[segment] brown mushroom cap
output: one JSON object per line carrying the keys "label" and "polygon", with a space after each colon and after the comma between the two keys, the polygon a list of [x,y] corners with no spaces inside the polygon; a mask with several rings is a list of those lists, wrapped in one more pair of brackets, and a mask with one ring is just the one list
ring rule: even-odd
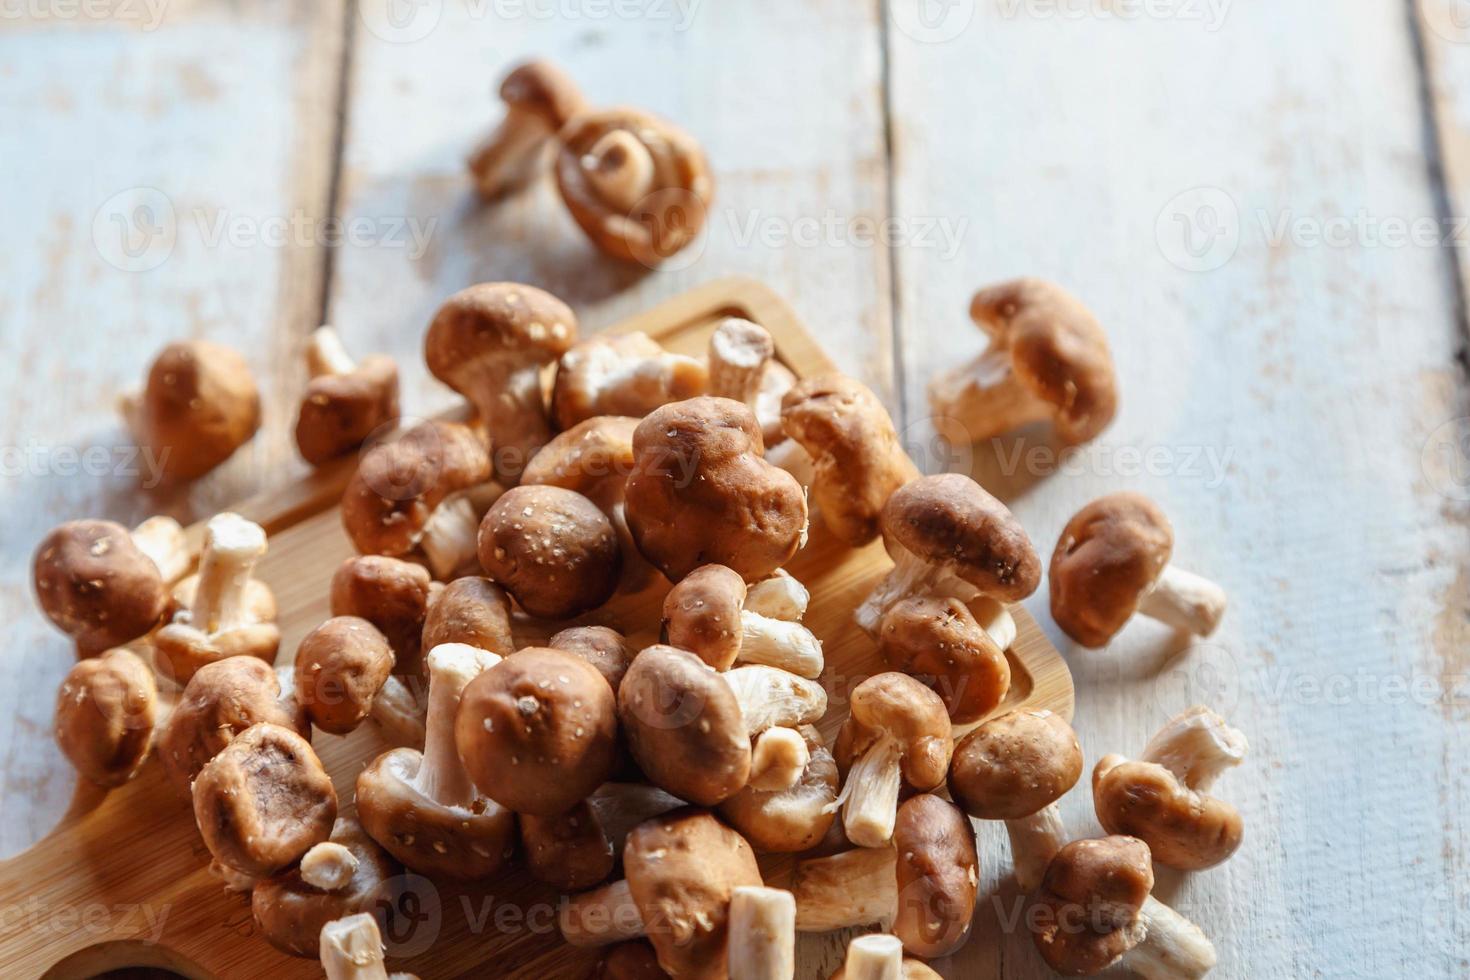
{"label": "brown mushroom cap", "polygon": [[701,397],[664,406],[643,419],[634,434],[635,465],[627,483],[627,521],[642,554],[674,582],[703,564],[715,563],[729,566],[749,582],[767,577],[791,558],[801,543],[807,522],[807,505],[800,484],[790,474],[763,460],[763,442],[754,416],[746,406],[728,399]]}
{"label": "brown mushroom cap", "polygon": [[1075,732],[1061,716],[1049,711],[1017,710],[988,721],[961,739],[955,748],[949,772],[949,787],[952,798],[970,815],[987,821],[1028,818],[1058,800],[1075,785],[1081,774],[1083,758]]}
{"label": "brown mushroom cap", "polygon": [[567,652],[586,661],[599,671],[616,694],[635,654],[624,636],[611,628],[599,626],[584,626],[565,629],[552,636],[548,642],[549,647]]}
{"label": "brown mushroom cap", "polygon": [[150,631],[159,622],[169,598],[158,567],[136,546],[127,529],[111,521],[81,520],[65,523],[51,530],[38,546],[33,561],[33,582],[40,606],[50,620],[75,640],[84,654],[122,645]]}
{"label": "brown mushroom cap", "polygon": [[504,587],[529,614],[546,619],[565,619],[601,606],[615,592],[621,568],[621,554],[615,530],[605,514],[583,495],[557,486],[514,487],[499,498],[482,520],[479,536],[479,559],[487,574]]}
{"label": "brown mushroom cap", "polygon": [[890,607],[880,622],[878,637],[879,652],[888,666],[915,677],[932,687],[944,701],[953,724],[967,724],[981,719],[1003,702],[1010,685],[1010,666],[1003,652],[959,599],[936,596],[910,596]]}
{"label": "brown mushroom cap", "polygon": [[294,677],[297,700],[317,728],[332,734],[344,735],[353,730],[367,717],[374,697],[392,671],[393,654],[385,637],[367,620],[350,616],[340,616],[327,620],[304,638],[297,649]]}
{"label": "brown mushroom cap", "polygon": [[421,649],[429,651],[442,644],[461,643],[504,656],[511,654],[515,648],[511,627],[511,606],[504,590],[489,579],[475,576],[465,576],[448,583],[432,599],[423,623]]}
{"label": "brown mushroom cap", "polygon": [[1126,492],[1102,497],[1083,507],[1064,527],[1052,557],[1049,576],[1050,604],[1056,623],[1082,645],[1095,648],[1104,646],[1136,612],[1139,603],[1170,562],[1174,536],[1168,519],[1153,501],[1139,494]]}
{"label": "brown mushroom cap", "polygon": [[366,834],[355,818],[341,817],[336,820],[329,839],[347,848],[357,862],[350,881],[341,889],[324,891],[304,882],[299,866],[278,877],[259,881],[252,890],[252,912],[257,928],[274,947],[289,955],[310,958],[318,957],[318,940],[322,927],[333,920],[360,913],[372,914],[386,932],[386,916],[395,903],[393,879],[401,874],[401,867]]}
{"label": "brown mushroom cap", "polygon": [[652,945],[645,941],[624,942],[611,947],[603,954],[589,980],[666,980],[671,976],[662,969]]}
{"label": "brown mushroom cap", "polygon": [[742,608],[746,595],[746,583],[739,573],[723,565],[713,564],[695,569],[673,586],[665,598],[662,609],[663,633],[668,644],[694,653],[717,671],[729,670],[742,648]]}
{"label": "brown mushroom cap", "polygon": [[582,111],[584,102],[581,92],[568,75],[553,63],[539,58],[519,65],[504,78],[499,89],[500,98],[508,105],[538,115],[553,132],[560,129],[571,117]]}
{"label": "brown mushroom cap", "polygon": [[886,672],[869,678],[854,688],[850,697],[850,716],[843,726],[834,747],[834,755],[844,771],[881,737],[886,735],[900,740],[902,775],[909,786],[922,792],[932,789],[943,783],[953,747],[950,721],[944,703],[937,694],[912,677],[895,672]]}
{"label": "brown mushroom cap", "polygon": [[999,344],[1009,348],[1013,373],[1032,394],[1055,407],[1055,424],[1058,434],[1070,444],[1091,440],[1109,424],[1118,408],[1115,371],[1106,336],[1095,317],[1079,300],[1055,284],[1038,279],[1022,278],[981,290],[971,299],[971,318]]}
{"label": "brown mushroom cap", "polygon": [[814,461],[813,498],[825,524],[839,540],[855,548],[878,537],[883,507],[895,490],[920,476],[920,472],[900,444],[895,427],[884,405],[868,387],[842,374],[828,374],[802,379],[783,396],[781,416],[784,431],[810,453]]}
{"label": "brown mushroom cap", "polygon": [[1238,810],[1226,801],[1189,789],[1163,765],[1109,755],[1099,761],[1093,773],[1094,808],[1100,823],[1109,834],[1134,836],[1144,841],[1159,864],[1182,870],[1202,870],[1221,864],[1237,850],[1243,838],[1243,821]]}
{"label": "brown mushroom cap", "polygon": [[704,806],[714,806],[736,794],[748,781],[752,750],[740,706],[726,681],[695,654],[668,646],[652,646],[637,654],[618,692],[619,719],[631,754],[653,784],[682,799]]}
{"label": "brown mushroom cap", "polygon": [[221,464],[253,436],[261,421],[261,405],[258,390],[245,358],[231,348],[196,339],[168,345],[158,355],[151,366],[144,389],[135,406],[128,411],[136,439],[151,451],[167,478],[175,480],[193,480]]}
{"label": "brown mushroom cap", "polygon": [[703,394],[708,383],[707,369],[701,361],[668,351],[642,332],[593,336],[579,343],[560,357],[552,397],[552,414],[558,429],[568,430],[593,417],[629,417],[636,421],[660,406]]}
{"label": "brown mushroom cap", "polygon": [[1034,592],[1040,582],[1040,561],[1025,531],[1008,508],[965,475],[950,473],[918,478],[892,493],[882,512],[883,536],[928,564],[939,565],[988,596],[1005,601],[1019,601]]}
{"label": "brown mushroom cap", "polygon": [[418,676],[422,666],[420,639],[433,590],[433,582],[427,569],[414,563],[379,555],[363,555],[345,559],[334,573],[330,588],[330,609],[333,616],[355,616],[367,620],[383,634],[394,654],[394,673]]}
{"label": "brown mushroom cap", "polygon": [[726,975],[726,946],[729,903],[734,887],[763,885],[754,855],[746,841],[706,812],[687,807],[643,822],[629,834],[623,857],[626,879],[633,899],[645,924],[655,924],[649,935],[662,967],[673,976],[684,978],[718,978]]}
{"label": "brown mushroom cap", "polygon": [[797,785],[781,791],[762,791],[748,785],[720,805],[720,815],[743,835],[758,853],[791,853],[809,850],[821,842],[836,819],[839,776],[836,763],[814,726],[803,725],[798,730],[806,744],[809,754],[809,761]]}
{"label": "brown mushroom cap", "polygon": [[1044,960],[1059,973],[1067,975],[1090,975],[1108,968],[1143,939],[1146,930],[1139,921],[1139,913],[1153,888],[1154,878],[1148,845],[1132,837],[1113,836],[1105,838],[1073,841],[1062,848],[1049,865],[1037,895],[1037,910],[1033,917],[1033,940]]}
{"label": "brown mushroom cap", "polygon": [[86,659],[76,664],[66,676],[57,694],[54,729],[58,745],[81,776],[100,786],[119,786],[134,776],[146,760],[157,720],[157,691],[152,673],[143,660],[126,649],[114,649],[99,657]]}
{"label": "brown mushroom cap", "polygon": [[240,733],[262,722],[295,729],[304,736],[311,730],[304,713],[282,701],[279,676],[269,664],[251,657],[234,657],[202,667],[186,685],[159,738],[159,756],[174,785],[185,793],[204,765]]}
{"label": "brown mushroom cap", "polygon": [[192,787],[196,823],[211,855],[225,867],[252,877],[267,877],[284,871],[317,843],[328,839],[337,814],[337,797],[331,781],[308,741],[290,729],[262,722],[239,734],[202,768]]}
{"label": "brown mushroom cap", "polygon": [[978,884],[978,863],[974,831],[965,815],[955,806],[931,794],[919,794],[899,806],[894,833],[898,903],[892,930],[903,941],[906,952],[926,958],[943,957],[959,949],[969,938]]}
{"label": "brown mushroom cap", "polygon": [[487,481],[490,476],[490,459],[482,441],[467,426],[433,420],[417,425],[395,438],[374,446],[364,455],[342,498],[341,515],[345,530],[359,553],[398,557],[412,552],[428,519],[447,495]]}
{"label": "brown mushroom cap", "polygon": [[583,495],[605,510],[612,504],[622,502],[624,485],[633,465],[632,437],[638,423],[636,418],[612,415],[599,415],[581,421],[559,433],[534,456],[522,474],[521,484],[557,486]]}
{"label": "brown mushroom cap", "polygon": [[550,816],[562,814],[592,794],[612,773],[617,757],[617,707],[611,688],[595,668],[572,654],[549,648],[528,648],[508,657],[470,682],[463,692],[455,724],[458,752],[473,782],[492,799],[516,813]]}
{"label": "brown mushroom cap", "polygon": [[582,891],[597,885],[611,874],[614,866],[614,848],[604,831],[593,807],[585,799],[564,813],[552,816],[521,815],[519,819],[522,841],[528,868],[535,879],[567,892]]}
{"label": "brown mushroom cap", "polygon": [[310,464],[319,465],[356,449],[376,431],[399,417],[399,381],[396,363],[385,355],[376,354],[363,357],[350,373],[320,375],[308,381],[300,406],[295,431],[296,444],[301,455]]}

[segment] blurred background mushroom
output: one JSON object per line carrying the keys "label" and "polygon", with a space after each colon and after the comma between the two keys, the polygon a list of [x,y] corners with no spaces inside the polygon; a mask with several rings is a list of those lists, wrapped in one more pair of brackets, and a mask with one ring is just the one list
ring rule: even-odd
{"label": "blurred background mushroom", "polygon": [[334,328],[324,325],[314,331],[308,341],[306,351],[309,379],[299,405],[295,434],[296,445],[303,459],[316,466],[357,449],[373,434],[396,421],[399,416],[399,381],[396,363],[386,355],[376,354],[354,361]]}
{"label": "blurred background mushroom", "polygon": [[585,109],[585,102],[575,83],[557,66],[545,60],[535,60],[520,65],[507,74],[499,87],[499,96],[506,109],[502,120],[470,158],[468,166],[479,194],[485,201],[494,201],[522,190],[550,166],[550,147],[557,132],[573,117]]}
{"label": "blurred background mushroom", "polygon": [[565,431],[596,416],[618,416],[640,419],[661,406],[704,394],[708,385],[707,365],[697,359],[669,351],[644,333],[638,331],[615,335],[595,335],[579,342],[566,351],[558,360],[552,397],[552,414],[558,429]]}

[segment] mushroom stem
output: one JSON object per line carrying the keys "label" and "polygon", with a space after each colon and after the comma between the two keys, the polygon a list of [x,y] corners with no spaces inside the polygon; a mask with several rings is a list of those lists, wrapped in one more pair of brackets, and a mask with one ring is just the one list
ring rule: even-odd
{"label": "mushroom stem", "polygon": [[476,556],[480,518],[470,497],[464,494],[456,494],[443,501],[431,514],[425,523],[419,542],[436,580],[445,580]]}
{"label": "mushroom stem", "polygon": [[[867,596],[854,614],[855,622],[867,633],[876,636],[883,614],[897,602],[911,595],[924,594],[951,594],[936,587],[948,578],[942,570],[905,550],[899,549],[894,567]],[[971,586],[968,595],[960,598],[969,598],[976,592]]]}
{"label": "mushroom stem", "polygon": [[182,578],[189,566],[190,558],[182,527],[173,517],[155,516],[147,519],[133,529],[130,535],[134,545],[156,565],[164,582],[170,585]]}
{"label": "mushroom stem", "polygon": [[815,722],[826,713],[827,697],[825,690],[815,682],[784,670],[764,665],[752,665],[729,670],[722,675],[740,706],[748,734],[754,736],[772,727],[791,727]]}
{"label": "mushroom stem", "polygon": [[965,430],[964,438],[973,443],[1032,423],[1050,420],[1056,409],[1030,392],[1014,373],[1009,349],[1003,346],[990,346],[976,359],[950,372],[941,374],[932,381],[929,390],[931,404],[936,414],[959,424]]}
{"label": "mushroom stem", "polygon": [[709,345],[709,394],[732,399],[755,409],[767,364],[774,355],[774,341],[767,330],[747,320],[732,317],[722,321],[712,336]]}
{"label": "mushroom stem", "polygon": [[313,378],[330,375],[345,375],[355,370],[357,366],[335,329],[328,325],[321,325],[310,335],[305,352],[305,356],[309,373]]}
{"label": "mushroom stem", "polygon": [[398,675],[390,675],[374,697],[369,715],[393,745],[422,749],[425,742],[425,711],[411,688]]}
{"label": "mushroom stem", "polygon": [[768,728],[756,738],[753,748],[748,786],[761,792],[782,792],[797,784],[810,761],[810,751],[800,733],[790,727]]}
{"label": "mushroom stem", "polygon": [[732,891],[729,909],[728,970],[729,980],[792,980],[795,972],[795,903],[792,894],[785,890],[765,887],[739,886]]}
{"label": "mushroom stem", "polygon": [[320,930],[319,953],[326,980],[386,980],[383,946],[377,924],[370,914],[361,913],[330,922]]}
{"label": "mushroom stem", "polygon": [[749,586],[743,608],[747,611],[773,619],[794,622],[802,620],[810,603],[810,593],[801,582],[784,570],[779,569],[772,576]]}
{"label": "mushroom stem", "polygon": [[982,596],[967,604],[977,622],[1003,652],[1014,643],[1018,633],[1016,622],[1003,603],[988,596]]}
{"label": "mushroom stem", "polygon": [[896,867],[897,853],[892,847],[860,848],[828,857],[799,862],[795,871],[792,890],[796,907],[796,928],[802,932],[826,932],[859,925],[878,924],[885,928],[892,922],[898,907]]}
{"label": "mushroom stem", "polygon": [[870,934],[854,938],[849,944],[843,970],[843,980],[903,980],[903,943],[897,936],[886,934]]}
{"label": "mushroom stem", "polygon": [[553,134],[551,127],[535,113],[510,104],[503,119],[470,158],[469,166],[476,179],[478,191],[484,200],[494,200],[525,187],[539,172],[543,149]]}
{"label": "mushroom stem", "polygon": [[626,130],[619,129],[608,132],[598,140],[580,160],[589,182],[610,210],[623,214],[631,211],[653,188],[655,176],[655,163],[649,150],[634,134]]}
{"label": "mushroom stem", "polygon": [[1048,865],[1068,840],[1060,809],[1055,802],[1030,816],[1005,820],[1005,825],[1010,842],[1015,880],[1020,888],[1028,894],[1039,887]]}
{"label": "mushroom stem", "polygon": [[590,891],[566,897],[558,919],[563,938],[569,945],[583,947],[609,945],[641,937],[645,934],[643,921],[626,880],[620,880]]}
{"label": "mushroom stem", "polygon": [[449,806],[468,806],[475,801],[475,788],[461,761],[456,744],[455,723],[461,696],[465,688],[474,678],[500,661],[498,655],[464,644],[443,644],[430,651],[427,660],[430,683],[424,748],[420,765],[410,784],[430,800]]}
{"label": "mushroom stem", "polygon": [[222,513],[211,519],[207,525],[205,542],[200,559],[196,592],[191,608],[191,625],[206,633],[223,632],[252,622],[246,611],[246,593],[255,565],[267,548],[266,534],[261,527],[233,513]]}
{"label": "mushroom stem", "polygon": [[843,791],[842,816],[848,839],[855,845],[865,848],[882,847],[892,838],[901,788],[901,746],[897,739],[885,735],[881,737],[861,755],[851,768]]}
{"label": "mushroom stem", "polygon": [[1198,704],[1172,719],[1161,728],[1145,747],[1141,760],[1162,765],[1193,791],[1207,791],[1225,770],[1241,764],[1249,748],[1245,734],[1232,727],[1217,712]]}
{"label": "mushroom stem", "polygon": [[342,890],[351,882],[359,864],[357,857],[344,845],[330,840],[314,845],[300,860],[301,879],[307,884],[322,891],[330,892]]}
{"label": "mushroom stem", "polygon": [[823,672],[824,660],[822,644],[809,629],[797,622],[770,618],[747,609],[741,612],[742,638],[738,661],[770,666],[807,678],[817,678]]}
{"label": "mushroom stem", "polygon": [[1138,607],[1139,613],[1195,635],[1207,636],[1215,630],[1226,609],[1228,598],[1224,590],[1206,578],[1171,565],[1165,567],[1152,588],[1140,601]]}
{"label": "mushroom stem", "polygon": [[1204,976],[1215,966],[1217,958],[1213,944],[1196,925],[1150,895],[1139,912],[1139,920],[1146,930],[1145,938],[1117,961],[1123,969],[1133,971],[1146,980],[1195,980]]}
{"label": "mushroom stem", "polygon": [[540,377],[540,364],[530,363],[503,370],[481,369],[470,376],[467,370],[463,390],[476,409],[480,425],[489,437],[494,474],[508,485],[514,485],[530,459],[551,437]]}

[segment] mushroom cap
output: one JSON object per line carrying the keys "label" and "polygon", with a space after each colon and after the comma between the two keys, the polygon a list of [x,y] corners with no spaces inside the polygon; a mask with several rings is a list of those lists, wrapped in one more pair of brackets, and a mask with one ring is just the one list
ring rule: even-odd
{"label": "mushroom cap", "polygon": [[1068,443],[1078,443],[1092,439],[1110,423],[1118,407],[1115,371],[1106,336],[1095,317],[1079,300],[1055,284],[1038,279],[1022,278],[980,290],[971,300],[971,318],[999,344],[1008,348],[1015,377],[1033,394],[1054,407],[1056,432]]}
{"label": "mushroom cap", "polygon": [[619,716],[630,752],[652,784],[684,800],[704,806],[715,806],[743,788],[749,778],[751,747],[740,706],[725,680],[695,654],[666,645],[648,647],[635,657],[618,691]]}
{"label": "mushroom cap", "polygon": [[798,730],[807,746],[811,758],[799,781],[788,789],[774,792],[758,790],[748,785],[720,805],[720,815],[746,838],[755,850],[762,853],[793,853],[809,850],[822,841],[837,817],[836,801],[839,787],[839,776],[836,763],[814,726],[802,725]]}
{"label": "mushroom cap", "polygon": [[529,648],[520,651],[478,675],[463,691],[455,723],[456,742],[462,762],[475,785],[498,803],[518,813],[550,817],[565,812],[590,795],[611,776],[616,763],[618,726],[616,700],[610,687],[596,668],[572,654],[549,648]]}
{"label": "mushroom cap", "polygon": [[892,928],[910,954],[926,958],[944,957],[962,947],[969,937],[978,884],[978,860],[973,827],[963,813],[952,804],[928,793],[912,797],[899,807],[894,828],[898,906]]}
{"label": "mushroom cap", "polygon": [[947,473],[919,478],[894,491],[884,507],[881,518],[884,537],[926,562],[943,567],[987,595],[1005,601],[1018,601],[1033,593],[1041,580],[1040,560],[1024,529],[1008,508],[972,479],[961,474]]}
{"label": "mushroom cap", "polygon": [[192,787],[196,824],[212,856],[227,868],[252,877],[267,877],[280,873],[300,859],[315,844],[328,839],[337,815],[337,797],[331,780],[308,741],[290,729],[262,722],[239,734],[202,768]]}
{"label": "mushroom cap", "polygon": [[604,508],[622,500],[625,481],[633,466],[632,438],[638,423],[638,419],[622,416],[595,416],[584,420],[558,434],[532,457],[521,477],[521,484],[555,486],[582,494]]}
{"label": "mushroom cap", "polygon": [[490,458],[483,442],[465,425],[432,420],[415,426],[397,437],[374,446],[362,458],[345,491],[340,511],[344,527],[359,553],[401,556],[412,552],[430,516],[448,494],[485,482],[490,478]]}
{"label": "mushroom cap", "polygon": [[145,662],[129,650],[119,648],[78,663],[68,672],[57,694],[54,729],[58,745],[81,776],[98,785],[108,787],[121,785],[134,776],[146,760],[157,720],[157,691],[152,673]]}
{"label": "mushroom cap", "polygon": [[1111,837],[1073,841],[1062,848],[1048,866],[1037,894],[1038,911],[1033,914],[1033,940],[1043,958],[1056,972],[1067,975],[1089,975],[1105,970],[1145,938],[1146,930],[1138,916],[1155,883],[1148,846],[1140,840],[1124,836]]}
{"label": "mushroom cap", "polygon": [[763,459],[763,442],[753,413],[739,401],[705,396],[667,405],[655,410],[640,423],[634,435],[635,464],[626,488],[626,515],[631,532],[644,556],[674,582],[703,564],[716,563],[730,567],[750,582],[765,578],[787,562],[800,546],[808,520],[805,495],[794,477]]}
{"label": "mushroom cap", "polygon": [[814,461],[813,498],[825,524],[839,540],[855,548],[874,540],[880,534],[880,519],[885,503],[897,488],[919,477],[920,472],[904,450],[886,408],[870,389],[850,377],[834,373],[806,378],[796,383],[782,398],[781,420],[784,432],[806,449]]}
{"label": "mushroom cap", "polygon": [[658,955],[659,963],[670,975],[682,978],[719,978],[727,975],[726,947],[729,903],[734,887],[763,885],[755,857],[747,841],[707,812],[687,807],[644,821],[629,834],[623,856],[625,876],[633,899],[644,922],[662,924],[648,935]]}
{"label": "mushroom cap", "polygon": [[1049,711],[1022,710],[1013,711],[984,723],[961,739],[955,748],[949,772],[949,788],[953,799],[971,816],[989,820],[1021,819],[1035,814],[1064,796],[1079,780],[1084,759],[1074,730],[1061,716]]}
{"label": "mushroom cap", "polygon": [[853,689],[850,698],[850,716],[844,724],[834,747],[834,755],[844,772],[882,736],[894,737],[901,742],[901,771],[907,784],[918,791],[932,790],[944,781],[953,747],[950,720],[944,702],[936,693],[913,678],[897,672],[885,672],[869,678]]}
{"label": "mushroom cap", "polygon": [[1162,764],[1122,759],[1117,756],[1105,756],[1095,767],[1093,781],[1094,806],[1100,824],[1110,834],[1134,836],[1146,842],[1155,860],[1168,867],[1192,871],[1214,867],[1231,857],[1243,839],[1243,821],[1238,810],[1226,801],[1191,790]]}
{"label": "mushroom cap", "polygon": [[368,834],[404,866],[420,874],[457,880],[480,880],[496,873],[514,852],[516,836],[516,814],[481,796],[467,806],[450,806],[426,796],[412,784],[424,759],[421,752],[408,748],[396,748],[380,755],[357,776],[355,794],[358,816]]}
{"label": "mushroom cap", "polygon": [[1168,564],[1172,553],[1173,533],[1167,517],[1153,501],[1137,493],[1125,492],[1104,496],[1086,505],[1067,523],[1060,536],[1050,564],[1049,583],[1051,609],[1057,624],[1079,643],[1092,648],[1103,647],[1135,613],[1139,604]]}
{"label": "mushroom cap", "polygon": [[152,364],[135,415],[135,436],[155,453],[166,477],[177,480],[193,480],[220,465],[253,436],[261,421],[261,401],[247,361],[233,349],[206,341],[192,340],[170,344],[159,353]]}
{"label": "mushroom cap", "polygon": [[51,530],[38,546],[33,559],[33,581],[39,604],[52,623],[75,640],[83,652],[90,653],[126,643],[149,632],[158,623],[166,607],[168,595],[158,567],[135,544],[127,528],[107,520],[79,520],[65,523]]}
{"label": "mushroom cap", "polygon": [[[245,602],[256,621],[215,632],[207,632],[188,621],[168,622],[154,634],[155,666],[159,674],[185,685],[204,666],[239,657],[248,657],[273,665],[279,647],[281,631],[273,620],[275,613],[274,596],[263,582],[254,579],[247,585]],[[198,578],[190,575],[176,587],[175,596],[191,595]]]}
{"label": "mushroom cap", "polygon": [[280,679],[271,665],[252,657],[233,657],[202,667],[187,683],[159,738],[159,756],[174,785],[185,793],[206,763],[239,734],[262,722],[296,729],[302,735],[310,734],[310,726],[303,711],[282,701]]}
{"label": "mushroom cap", "polygon": [[600,960],[591,976],[591,980],[666,980],[669,976],[659,964],[656,953],[649,942],[640,940],[622,943],[609,947]]}
{"label": "mushroom cap", "polygon": [[330,587],[330,610],[333,616],[357,616],[373,624],[385,637],[394,654],[394,673],[416,675],[421,672],[422,663],[420,639],[433,590],[433,581],[427,569],[418,564],[380,555],[362,555],[345,559],[334,572]]}
{"label": "mushroom cap", "polygon": [[343,374],[324,374],[309,380],[300,404],[295,431],[296,444],[301,455],[310,464],[319,465],[360,447],[377,430],[400,417],[399,378],[396,362],[385,355],[376,354],[362,358],[353,371]]}
{"label": "mushroom cap", "polygon": [[523,485],[509,490],[497,500],[484,517],[479,532],[479,559],[487,574],[506,589],[530,615],[548,619],[566,619],[603,605],[616,589],[621,569],[621,553],[616,532],[606,515],[581,494],[555,486]]}
{"label": "mushroom cap", "polygon": [[487,578],[467,575],[446,584],[432,597],[423,623],[421,650],[430,651],[441,644],[460,643],[503,656],[509,656],[515,649],[511,626],[512,616],[510,601],[503,589]]}
{"label": "mushroom cap", "polygon": [[966,724],[980,720],[1001,704],[1009,690],[1011,671],[1004,653],[959,599],[939,596],[910,596],[890,606],[881,619],[878,632],[879,653],[888,666],[922,680],[940,694],[954,724]]}
{"label": "mushroom cap", "polygon": [[662,405],[701,395],[708,386],[708,368],[699,360],[670,352],[641,331],[615,335],[596,335],[578,343],[560,357],[552,394],[552,416],[558,428],[565,430],[593,417],[605,416],[641,418]]}
{"label": "mushroom cap", "polygon": [[535,114],[553,131],[559,130],[570,118],[583,110],[585,103],[580,90],[567,74],[551,62],[538,59],[519,65],[504,78],[499,89],[500,98],[509,106]]}
{"label": "mushroom cap", "polygon": [[576,315],[563,301],[543,290],[519,283],[493,282],[472,285],[450,296],[438,310],[426,334],[424,350],[427,367],[437,379],[469,398],[484,382],[487,370],[493,375],[502,375],[517,369],[548,364],[558,359],[575,342],[578,330]]}
{"label": "mushroom cap", "polygon": [[296,654],[294,678],[297,701],[317,728],[332,734],[342,735],[351,732],[367,717],[374,697],[392,671],[394,656],[385,637],[367,620],[351,616],[339,616],[327,620],[302,639]]}
{"label": "mushroom cap", "polygon": [[741,613],[747,590],[745,580],[735,570],[713,563],[695,569],[673,586],[666,596],[662,608],[663,633],[668,644],[694,653],[716,670],[723,671],[731,667],[740,652],[743,637]]}
{"label": "mushroom cap", "polygon": [[333,920],[360,913],[372,914],[386,933],[386,914],[396,901],[394,881],[402,872],[398,864],[368,836],[354,817],[338,817],[329,839],[347,848],[357,861],[352,877],[344,887],[333,891],[324,891],[304,882],[299,866],[278,877],[259,881],[252,890],[252,913],[258,929],[275,948],[289,955],[310,958],[318,957],[318,940],[322,927]]}
{"label": "mushroom cap", "polygon": [[567,892],[582,891],[597,885],[611,874],[615,863],[613,845],[605,833],[593,807],[585,799],[562,814],[547,816],[522,814],[519,819],[522,842],[528,868],[535,879]]}
{"label": "mushroom cap", "polygon": [[548,642],[549,647],[567,652],[584,660],[598,670],[616,694],[634,656],[634,652],[628,645],[626,638],[614,629],[601,626],[579,626],[563,630],[552,636]]}

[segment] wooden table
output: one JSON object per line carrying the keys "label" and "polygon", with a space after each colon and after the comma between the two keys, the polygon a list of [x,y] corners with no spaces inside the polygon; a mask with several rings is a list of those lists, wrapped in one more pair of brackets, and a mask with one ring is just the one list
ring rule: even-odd
{"label": "wooden table", "polygon": [[[0,150],[6,185],[0,237],[0,488],[0,613],[8,627],[7,678],[0,695],[0,854],[16,853],[45,833],[68,804],[73,780],[49,735],[53,693],[72,655],[31,604],[28,557],[51,524],[87,514],[133,521],[157,510],[194,518],[302,470],[290,443],[302,337],[321,321],[334,322],[355,349],[399,356],[411,410],[426,413],[451,402],[421,367],[419,339],[432,309],[454,288],[487,278],[531,281],[565,296],[593,329],[699,282],[734,273],[758,277],[787,296],[841,364],[885,397],[929,468],[968,468],[1010,502],[1045,549],[1077,506],[1104,492],[1131,487],[1155,496],[1176,522],[1178,561],[1225,584],[1233,605],[1217,637],[1190,646],[1140,624],[1103,652],[1067,651],[1078,682],[1077,726],[1088,758],[1137,749],[1166,716],[1199,699],[1215,704],[1251,735],[1252,757],[1219,788],[1245,812],[1249,839],[1236,859],[1211,873],[1161,879],[1160,893],[1202,923],[1220,948],[1222,977],[1460,976],[1470,961],[1470,728],[1470,425],[1465,372],[1470,216],[1470,4],[1465,0],[1272,0],[894,0],[886,4],[807,0],[314,0],[30,0],[0,6]],[[493,211],[475,206],[461,160],[499,113],[490,91],[509,64],[534,53],[560,60],[598,102],[642,104],[682,122],[704,141],[719,175],[718,203],[698,255],[659,273],[613,266],[590,252],[546,185]],[[1021,273],[1054,277],[1085,297],[1109,329],[1124,385],[1122,414],[1099,441],[1071,458],[1032,437],[948,455],[928,438],[924,384],[934,370],[979,349],[965,306],[975,286]],[[264,386],[266,425],[247,450],[184,495],[143,495],[111,405],[159,345],[179,336],[212,337],[244,349]],[[1029,943],[985,909],[977,922],[978,976],[1044,976]],[[1065,801],[1067,823],[1080,836],[1098,832],[1085,787]],[[1002,875],[1002,833],[989,825],[980,834],[986,886]],[[831,940],[803,950],[811,976],[838,962]],[[1028,603],[1058,641],[1042,592]]]}

